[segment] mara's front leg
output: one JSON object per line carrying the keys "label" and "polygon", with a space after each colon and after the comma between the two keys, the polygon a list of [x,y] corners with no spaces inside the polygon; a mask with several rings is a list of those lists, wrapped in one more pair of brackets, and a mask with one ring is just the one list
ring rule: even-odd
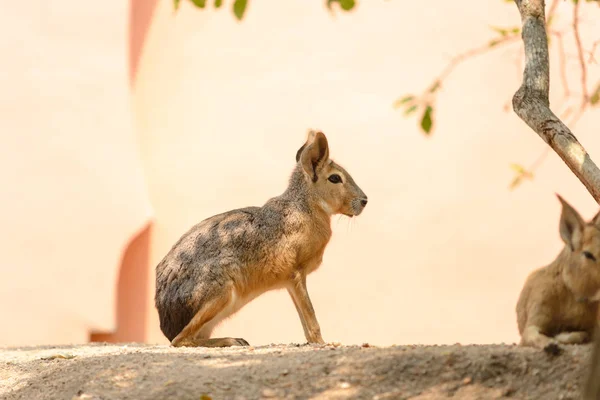
{"label": "mara's front leg", "polygon": [[541,349],[549,345],[553,344],[557,344],[557,340],[548,336],[544,334],[538,326],[534,325],[529,325],[523,330],[521,341],[520,345],[525,346],[536,347]]}
{"label": "mara's front leg", "polygon": [[301,321],[307,341],[310,343],[324,344],[325,342],[322,338],[319,325],[310,299],[308,293],[306,283],[306,276],[301,273],[297,273],[293,278],[289,287],[288,286],[288,291],[293,301]]}

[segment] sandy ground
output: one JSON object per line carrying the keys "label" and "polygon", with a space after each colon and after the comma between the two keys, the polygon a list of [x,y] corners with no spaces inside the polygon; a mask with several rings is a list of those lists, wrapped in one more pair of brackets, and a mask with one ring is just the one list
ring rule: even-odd
{"label": "sandy ground", "polygon": [[75,346],[13,348],[0,348],[0,399],[191,399],[198,400],[221,399],[410,399],[414,400],[437,399],[577,399],[586,375],[590,346],[566,346],[561,354],[551,354],[540,350],[521,348],[511,345],[396,346],[390,347],[344,346],[273,345],[261,347],[217,349],[187,348],[133,344],[99,344]]}

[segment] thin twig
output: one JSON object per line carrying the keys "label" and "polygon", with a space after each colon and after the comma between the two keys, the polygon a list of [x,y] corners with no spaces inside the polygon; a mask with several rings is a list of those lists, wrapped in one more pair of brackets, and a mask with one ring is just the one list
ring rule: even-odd
{"label": "thin twig", "polygon": [[508,35],[497,40],[493,45],[487,44],[480,47],[469,50],[453,57],[439,75],[433,82],[434,82],[432,86],[438,84],[445,80],[458,65],[466,60],[476,56],[481,55],[498,48],[503,45],[516,42],[520,37],[516,35]]}
{"label": "thin twig", "polygon": [[[588,62],[591,63],[593,62],[596,63],[598,62],[595,60],[595,53],[596,49],[600,44],[600,40],[596,40],[592,45],[592,49],[589,52],[589,57]],[[600,2],[599,3],[600,5]]]}
{"label": "thin twig", "polygon": [[452,57],[440,74],[435,78],[429,86],[425,89],[423,93],[415,102],[421,104],[432,104],[434,101],[432,97],[442,85],[443,81],[448,77],[457,66],[466,60],[476,56],[481,55],[510,43],[516,42],[519,38],[519,34],[508,34],[510,35],[503,36],[491,42]]}
{"label": "thin twig", "polygon": [[551,20],[554,15],[559,2],[558,0],[553,0],[548,10],[547,17],[546,15],[546,20],[547,22],[551,22]]}
{"label": "thin twig", "polygon": [[517,35],[510,35],[500,39],[493,45],[487,44],[483,46],[469,50],[452,58],[440,75],[439,75],[437,80],[441,81],[447,77],[451,73],[454,68],[467,59],[479,55],[484,54],[489,51],[497,49],[499,46],[517,41],[520,37]]}
{"label": "thin twig", "polygon": [[575,2],[573,8],[573,21],[572,25],[576,44],[581,71],[582,100],[581,109],[585,109],[587,105],[589,100],[589,96],[587,86],[587,67],[584,58],[583,51],[583,47],[581,41],[579,30],[579,2]]}
{"label": "thin twig", "polygon": [[563,35],[561,32],[552,32],[557,38],[558,42],[559,54],[559,66],[562,84],[564,89],[564,96],[569,98],[570,94],[570,90],[568,84],[567,72],[566,63],[566,55],[564,46]]}

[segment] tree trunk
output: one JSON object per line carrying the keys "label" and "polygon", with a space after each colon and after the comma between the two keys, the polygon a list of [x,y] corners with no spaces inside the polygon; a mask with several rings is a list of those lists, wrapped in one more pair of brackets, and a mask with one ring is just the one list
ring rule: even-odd
{"label": "tree trunk", "polygon": [[598,325],[596,325],[595,335],[593,347],[590,362],[590,367],[588,374],[586,385],[584,389],[583,400],[596,400],[600,398],[600,332],[598,329]]}
{"label": "tree trunk", "polygon": [[545,7],[544,0],[515,0],[521,15],[522,23],[522,38],[524,43],[526,62],[522,84],[513,97],[513,108],[516,114],[540,136],[562,159],[587,189],[595,200],[600,204],[600,171],[589,155],[570,130],[549,108],[549,61],[547,35],[545,23]]}

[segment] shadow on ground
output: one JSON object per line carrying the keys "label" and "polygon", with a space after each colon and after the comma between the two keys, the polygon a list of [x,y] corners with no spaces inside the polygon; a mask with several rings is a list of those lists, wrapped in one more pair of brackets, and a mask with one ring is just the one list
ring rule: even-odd
{"label": "shadow on ground", "polygon": [[433,346],[355,347],[275,345],[255,348],[203,349],[127,344],[123,345],[97,345],[0,349],[0,398],[8,400],[17,399],[35,400],[40,399],[237,399],[281,398],[292,399],[447,399],[495,399],[506,398],[577,399],[585,377],[590,346],[568,346],[561,355],[553,355],[536,350],[503,345],[481,346]]}

